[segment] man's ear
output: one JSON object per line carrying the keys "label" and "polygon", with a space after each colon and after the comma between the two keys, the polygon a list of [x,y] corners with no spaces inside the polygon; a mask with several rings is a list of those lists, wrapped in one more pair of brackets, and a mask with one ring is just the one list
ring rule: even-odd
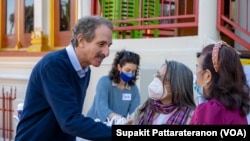
{"label": "man's ear", "polygon": [[78,45],[83,44],[85,39],[84,38],[82,34],[78,34],[77,37]]}
{"label": "man's ear", "polygon": [[210,83],[212,78],[212,74],[210,70],[206,69],[204,74],[203,77],[207,85],[208,84]]}

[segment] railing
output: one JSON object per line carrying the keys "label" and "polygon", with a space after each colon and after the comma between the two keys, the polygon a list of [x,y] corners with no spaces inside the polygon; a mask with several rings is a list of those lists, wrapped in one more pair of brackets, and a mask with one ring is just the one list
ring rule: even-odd
{"label": "railing", "polygon": [[[110,19],[114,24],[114,31],[113,38],[134,38],[167,37],[187,35],[197,35],[198,19],[197,11],[198,9],[198,0],[98,0],[100,1],[95,0],[93,6],[94,7],[93,14],[99,14]],[[190,30],[186,33],[185,31],[187,27],[193,27],[194,30],[191,33]]]}
{"label": "railing", "polygon": [[250,0],[218,0],[218,4],[217,21],[217,28],[222,34],[223,35],[224,34],[230,38],[228,42],[232,42],[231,45],[235,47],[235,45],[234,41],[238,43],[244,48],[250,50],[250,20],[249,16],[250,10]]}
{"label": "railing", "polygon": [[6,92],[5,93],[4,88],[2,88],[2,96],[0,97],[1,101],[2,108],[1,106],[0,110],[2,118],[2,125],[0,129],[2,134],[2,140],[5,141],[9,140],[10,141],[13,139],[14,130],[13,129],[13,111],[14,113],[13,106],[13,102],[16,98],[16,88],[13,92],[13,90],[11,87],[10,92]]}

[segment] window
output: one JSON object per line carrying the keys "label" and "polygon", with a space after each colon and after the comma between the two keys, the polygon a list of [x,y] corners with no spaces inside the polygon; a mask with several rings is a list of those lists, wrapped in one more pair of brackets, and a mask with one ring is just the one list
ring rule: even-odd
{"label": "window", "polygon": [[2,19],[4,21],[1,21],[2,23],[1,29],[2,28],[4,32],[1,33],[2,39],[1,38],[2,42],[1,47],[4,48],[11,48],[15,47],[15,46],[17,42],[17,22],[17,13],[15,9],[17,9],[17,7],[16,0],[3,0],[2,3],[1,12],[3,13],[2,16],[3,16]]}
{"label": "window", "polygon": [[34,31],[34,0],[24,0],[21,4],[21,14],[22,14],[24,18],[20,18],[20,22],[21,22],[20,26],[21,30],[21,43],[23,47],[27,47],[31,45],[31,32]]}
{"label": "window", "polygon": [[[1,28],[4,29],[2,33],[1,32],[2,36],[1,42],[2,40],[1,47],[4,48],[9,49],[13,49],[16,47],[14,46],[23,47],[27,47],[30,45],[30,41],[31,31],[33,31],[34,27],[33,23],[34,15],[33,16],[34,10],[34,0],[3,0],[1,9],[3,14],[2,15],[2,21],[3,19]],[[20,7],[17,6],[20,5]],[[25,18],[20,18],[23,17]]]}
{"label": "window", "polygon": [[55,12],[54,31],[55,31],[54,38],[54,46],[58,47],[59,46],[65,46],[69,44],[70,42],[72,33],[71,32],[73,27],[75,23],[75,15],[76,11],[75,4],[75,0],[55,0]]}

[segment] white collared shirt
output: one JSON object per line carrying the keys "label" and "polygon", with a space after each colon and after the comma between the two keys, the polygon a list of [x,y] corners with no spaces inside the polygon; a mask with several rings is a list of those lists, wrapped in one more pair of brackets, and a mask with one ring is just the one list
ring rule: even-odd
{"label": "white collared shirt", "polygon": [[78,61],[73,45],[72,47],[72,44],[71,44],[67,46],[66,49],[68,55],[71,63],[73,66],[79,77],[82,78],[84,77],[86,72],[89,70],[89,66],[85,68],[81,68],[83,67],[80,65],[79,59]]}

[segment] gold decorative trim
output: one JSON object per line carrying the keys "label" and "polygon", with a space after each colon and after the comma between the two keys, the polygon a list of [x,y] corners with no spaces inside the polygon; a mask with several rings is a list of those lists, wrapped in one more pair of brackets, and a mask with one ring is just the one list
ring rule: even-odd
{"label": "gold decorative trim", "polygon": [[[17,44],[15,45],[15,49],[18,49],[22,47],[21,42],[21,30],[20,32],[21,28],[21,22],[17,22]],[[17,1],[18,5],[17,10],[18,11],[17,14],[18,12],[17,17],[17,21],[22,21],[20,20],[21,6],[21,1],[19,0]]]}
{"label": "gold decorative trim", "polygon": [[50,15],[50,20],[49,24],[50,22],[49,28],[50,26],[49,32],[50,30],[50,35],[48,39],[49,41],[49,45],[52,50],[54,47],[54,38],[55,34],[54,29],[55,31],[55,24],[54,26],[55,22],[54,23],[55,19],[54,16],[55,18],[55,10],[54,12],[55,6],[55,0],[50,0],[50,10],[49,8],[50,12],[49,11]]}
{"label": "gold decorative trim", "polygon": [[26,50],[29,52],[36,52],[47,51],[49,50],[48,43],[48,36],[43,34],[42,30],[40,29],[42,28],[35,28],[34,31],[31,32],[31,46],[28,46],[30,47]]}
{"label": "gold decorative trim", "polygon": [[15,50],[19,50],[22,46],[20,41],[17,41],[16,45],[15,46]]}
{"label": "gold decorative trim", "polygon": [[78,0],[75,0],[75,23],[77,23],[78,19],[78,8],[79,10],[78,5]]}

